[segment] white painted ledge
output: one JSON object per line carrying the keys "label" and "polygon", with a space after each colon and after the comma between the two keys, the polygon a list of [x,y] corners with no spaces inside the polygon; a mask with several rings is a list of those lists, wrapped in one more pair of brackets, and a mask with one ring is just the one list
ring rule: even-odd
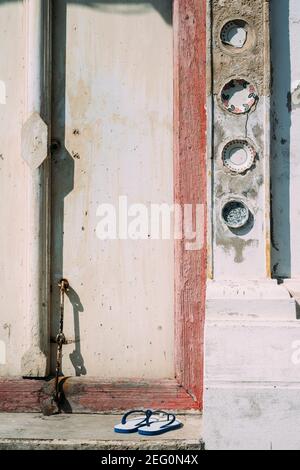
{"label": "white painted ledge", "polygon": [[256,381],[300,381],[300,367],[293,365],[294,346],[300,339],[300,322],[297,318],[296,302],[285,287],[273,281],[253,281],[238,283],[229,281],[208,283],[205,335],[205,380]]}
{"label": "white painted ledge", "polygon": [[270,321],[273,319],[275,322],[296,320],[296,304],[286,288],[282,285],[278,285],[275,280],[255,280],[253,281],[208,281],[207,288],[207,302],[206,319],[209,321],[216,320],[223,321],[227,320],[254,321]]}
{"label": "white painted ledge", "polygon": [[288,279],[284,281],[284,284],[283,284],[290,294],[296,301],[299,305],[300,303],[300,279]]}

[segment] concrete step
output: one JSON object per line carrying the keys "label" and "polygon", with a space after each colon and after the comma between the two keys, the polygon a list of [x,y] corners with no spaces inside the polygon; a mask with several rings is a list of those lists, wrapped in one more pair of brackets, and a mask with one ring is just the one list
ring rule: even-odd
{"label": "concrete step", "polygon": [[60,415],[47,417],[37,414],[22,414],[0,413],[0,450],[199,450],[203,449],[202,432],[202,416],[198,413],[194,413],[182,415],[176,414],[184,425],[182,429],[154,437],[143,437],[137,434],[127,435],[115,434],[113,430],[115,424],[120,423],[121,415]]}

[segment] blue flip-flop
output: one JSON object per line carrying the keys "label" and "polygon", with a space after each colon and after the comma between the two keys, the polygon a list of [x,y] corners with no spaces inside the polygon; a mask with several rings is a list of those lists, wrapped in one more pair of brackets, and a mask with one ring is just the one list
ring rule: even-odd
{"label": "blue flip-flop", "polygon": [[[119,424],[114,427],[114,431],[117,433],[122,433],[124,434],[137,432],[141,427],[151,423],[158,420],[156,417],[152,417],[153,413],[151,410],[132,410],[126,413],[125,413],[120,424]],[[128,417],[133,414],[140,415],[128,420]]]}
{"label": "blue flip-flop", "polygon": [[158,410],[151,413],[151,418],[154,415],[160,415],[160,419],[150,422],[149,418],[146,422],[146,425],[144,425],[138,429],[138,434],[145,436],[153,436],[163,434],[167,432],[173,431],[181,428],[184,425],[178,420],[177,420],[175,415],[170,413]]}

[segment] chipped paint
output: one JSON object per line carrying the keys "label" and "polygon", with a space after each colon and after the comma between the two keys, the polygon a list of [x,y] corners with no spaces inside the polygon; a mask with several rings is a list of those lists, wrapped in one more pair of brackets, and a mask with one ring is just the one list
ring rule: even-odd
{"label": "chipped paint", "polygon": [[45,123],[41,118],[39,114],[35,112],[28,119],[24,125],[22,129],[22,156],[32,170],[39,168],[40,166],[48,156],[48,127]]}
{"label": "chipped paint", "polygon": [[[213,24],[213,97],[214,101],[213,128],[213,170],[212,174],[213,238],[213,279],[226,279],[237,278],[250,279],[267,277],[269,273],[268,234],[269,200],[267,196],[269,183],[268,166],[269,157],[268,142],[269,125],[267,116],[269,105],[269,83],[270,75],[264,59],[268,53],[268,24],[267,3],[256,0],[249,5],[248,1],[232,1],[230,5],[230,18],[227,6],[218,0],[212,0]],[[234,141],[247,142],[256,153],[256,157],[252,159],[245,171],[233,172],[229,166],[224,163],[224,148]],[[222,220],[222,209],[227,200],[242,200],[245,205],[250,208],[251,216],[247,225],[243,230],[233,233]],[[247,24],[247,35],[244,46],[226,48],[222,42],[220,33],[224,25],[237,18]],[[231,89],[224,91],[224,84],[230,84]],[[235,99],[235,89],[238,95]]]}
{"label": "chipped paint", "polygon": [[0,104],[5,105],[6,103],[6,85],[4,81],[0,80]]}
{"label": "chipped paint", "polygon": [[298,80],[294,82],[293,82],[291,90],[291,95],[289,99],[289,109],[292,111],[300,107],[300,81]]}
{"label": "chipped paint", "polygon": [[6,365],[7,360],[6,353],[6,345],[4,341],[2,340],[0,340],[0,365]]}

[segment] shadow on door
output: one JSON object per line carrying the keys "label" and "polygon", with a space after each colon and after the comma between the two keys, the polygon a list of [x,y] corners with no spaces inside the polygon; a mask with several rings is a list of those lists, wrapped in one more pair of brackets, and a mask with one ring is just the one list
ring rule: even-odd
{"label": "shadow on door", "polygon": [[[58,282],[65,276],[64,269],[64,250],[65,200],[72,192],[74,188],[74,177],[76,161],[80,156],[76,153],[71,155],[65,145],[66,139],[66,116],[67,98],[66,94],[67,86],[66,79],[67,57],[67,12],[68,4],[83,5],[89,8],[100,9],[104,14],[116,13],[126,15],[144,13],[151,9],[155,8],[167,24],[172,24],[172,9],[170,9],[170,0],[153,0],[144,2],[131,0],[124,1],[112,0],[91,0],[87,1],[77,0],[72,1],[62,0],[53,0],[53,42],[52,46],[53,54],[52,124],[52,143],[51,147],[52,159],[52,180],[56,182],[52,187],[52,213],[56,215],[52,225],[51,244],[52,255],[51,278],[51,288],[52,316],[51,321],[52,337],[58,331],[59,323],[59,314],[52,314],[59,311],[59,293]],[[86,375],[87,371],[81,350],[80,339],[81,335],[80,318],[82,314],[87,315],[78,293],[72,287],[72,279],[68,279],[71,286],[68,296],[73,308],[75,349],[69,356],[76,376]],[[53,346],[51,355],[52,361],[52,371],[54,370],[55,358],[55,346]],[[78,133],[78,129],[73,129],[74,136]]]}

